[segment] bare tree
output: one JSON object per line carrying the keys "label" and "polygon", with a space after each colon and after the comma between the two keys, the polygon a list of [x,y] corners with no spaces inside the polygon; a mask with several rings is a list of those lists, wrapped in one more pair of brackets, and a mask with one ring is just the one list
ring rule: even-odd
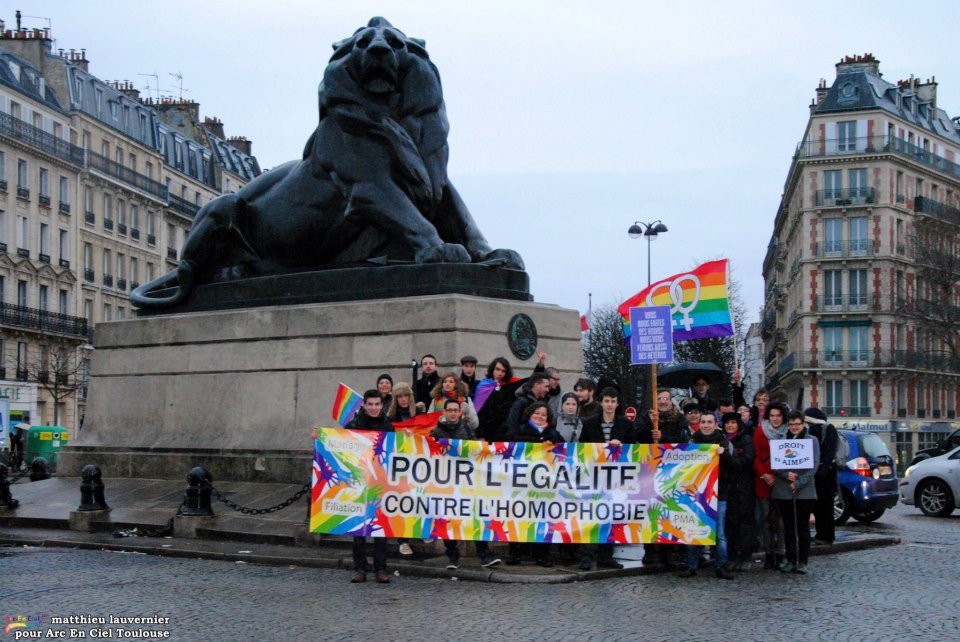
{"label": "bare tree", "polygon": [[639,390],[643,380],[643,366],[632,366],[629,346],[625,343],[620,316],[615,306],[604,306],[593,310],[591,328],[583,339],[585,372],[596,380],[606,379],[617,386],[622,396],[621,402],[627,405],[636,406]]}
{"label": "bare tree", "polygon": [[29,378],[36,381],[41,388],[46,391],[53,402],[54,410],[54,418],[53,425],[60,425],[60,403],[75,395],[84,384],[85,362],[76,345],[67,341],[50,345],[43,345],[38,356],[27,367]]}

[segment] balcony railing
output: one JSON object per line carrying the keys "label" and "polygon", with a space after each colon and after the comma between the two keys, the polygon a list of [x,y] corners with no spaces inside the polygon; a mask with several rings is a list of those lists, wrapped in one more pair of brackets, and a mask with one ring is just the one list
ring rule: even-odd
{"label": "balcony railing", "polygon": [[815,311],[826,312],[850,312],[867,311],[872,308],[872,299],[865,294],[856,294],[854,295],[821,295],[816,298]]}
{"label": "balcony railing", "polygon": [[0,113],[0,134],[14,138],[59,158],[77,165],[83,165],[83,149],[67,142],[26,122],[5,113]]}
{"label": "balcony railing", "polygon": [[917,196],[914,200],[914,207],[916,212],[926,213],[952,224],[960,225],[960,209],[945,204],[929,198],[921,196]]}
{"label": "balcony railing", "polygon": [[818,370],[841,369],[880,369],[901,368],[911,370],[920,370],[953,374],[960,374],[960,359],[956,359],[948,352],[904,350],[871,350],[801,351],[792,353],[782,360],[778,372],[784,377],[789,371],[811,369]]}
{"label": "balcony railing", "polygon": [[174,248],[168,247],[166,251],[166,254],[168,259],[176,261],[177,259],[177,250]]}
{"label": "balcony railing", "polygon": [[822,190],[818,190],[816,194],[816,206],[845,206],[871,204],[875,203],[875,187],[860,187],[858,188],[849,188]]}
{"label": "balcony railing", "polygon": [[38,256],[40,262],[44,263],[49,264],[51,260],[49,255],[48,254],[40,253]]}
{"label": "balcony railing", "polygon": [[118,234],[122,236],[126,236],[127,234],[127,225],[120,223],[119,222],[117,226]]}
{"label": "balcony railing", "polygon": [[17,189],[17,198],[25,200],[29,200],[30,192],[29,188],[18,186]]}
{"label": "balcony railing", "polygon": [[122,290],[126,290],[127,284],[126,278],[122,278],[118,277],[117,282],[117,289]]}
{"label": "balcony railing", "polygon": [[30,253],[29,249],[23,248],[19,248],[18,246],[17,251],[17,255],[22,258],[28,258],[30,257]]}
{"label": "balcony railing", "polygon": [[156,238],[154,234],[149,234],[148,232],[147,237],[147,244],[150,246],[155,246],[156,244]]}
{"label": "balcony railing", "polygon": [[173,194],[169,194],[169,208],[186,215],[191,218],[195,216],[199,208],[196,204],[192,203]]}
{"label": "balcony railing", "polygon": [[108,274],[104,274],[102,278],[103,285],[106,287],[113,287],[113,276]]}
{"label": "balcony railing", "polygon": [[137,228],[131,228],[130,231],[130,238],[133,240],[139,240],[140,238],[140,230]]}
{"label": "balcony railing", "polygon": [[0,303],[0,324],[31,329],[43,332],[50,332],[86,338],[88,334],[88,324],[85,318],[73,316],[5,303]]}
{"label": "balcony railing", "polygon": [[921,148],[902,139],[883,135],[876,135],[871,137],[863,137],[844,139],[828,139],[803,141],[798,144],[797,157],[804,158],[830,156],[857,155],[879,153],[891,153],[924,164],[952,177],[960,177],[960,165]]}
{"label": "balcony railing", "polygon": [[71,209],[70,204],[62,201],[60,201],[58,207],[59,213],[64,214],[70,214]]}
{"label": "balcony railing", "polygon": [[90,211],[85,211],[84,215],[84,219],[85,223],[90,224],[95,224],[95,213]]}
{"label": "balcony railing", "polygon": [[834,418],[843,417],[867,417],[871,416],[870,408],[867,406],[828,406],[824,408],[824,412],[830,417]]}
{"label": "balcony railing", "polygon": [[874,255],[874,241],[866,239],[855,239],[842,241],[836,240],[818,242],[816,248],[818,258],[839,258],[862,257],[869,257]]}
{"label": "balcony railing", "polygon": [[86,154],[87,160],[87,166],[110,176],[150,194],[162,200],[166,200],[168,195],[167,186],[111,160],[104,156],[87,150]]}
{"label": "balcony railing", "polygon": [[69,269],[71,264],[69,263],[71,262],[67,259],[61,258],[59,260],[59,266],[65,268]]}
{"label": "balcony railing", "polygon": [[17,367],[16,372],[16,379],[20,381],[27,381],[28,377],[28,373],[26,369]]}
{"label": "balcony railing", "polygon": [[44,208],[50,209],[51,204],[51,200],[50,195],[40,194],[38,198],[39,205]]}
{"label": "balcony railing", "polygon": [[88,268],[84,270],[84,281],[88,283],[95,283],[95,274],[94,270]]}
{"label": "balcony railing", "polygon": [[107,231],[112,231],[114,227],[114,223],[112,219],[104,218],[103,221],[103,229]]}

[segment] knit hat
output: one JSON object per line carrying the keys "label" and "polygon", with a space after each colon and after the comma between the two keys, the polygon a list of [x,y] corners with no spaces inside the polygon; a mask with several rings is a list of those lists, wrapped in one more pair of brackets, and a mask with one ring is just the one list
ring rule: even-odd
{"label": "knit hat", "polygon": [[742,419],[738,413],[734,412],[727,412],[722,414],[720,425],[724,426],[730,421],[736,421],[739,427],[742,428]]}
{"label": "knit hat", "polygon": [[685,413],[692,411],[700,411],[700,405],[695,401],[688,401],[683,404],[681,409]]}
{"label": "knit hat", "polygon": [[827,424],[827,417],[823,411],[815,407],[809,407],[804,412],[804,418],[806,423],[813,425],[823,425]]}
{"label": "knit hat", "polygon": [[388,380],[393,386],[393,380],[391,375],[387,373],[385,373],[380,375],[377,379],[377,384],[379,384],[379,382],[383,380]]}

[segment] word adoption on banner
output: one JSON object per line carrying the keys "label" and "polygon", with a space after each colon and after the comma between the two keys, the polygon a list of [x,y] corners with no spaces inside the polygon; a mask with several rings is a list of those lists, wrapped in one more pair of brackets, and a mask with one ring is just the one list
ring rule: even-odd
{"label": "word adoption on banner", "polygon": [[787,439],[770,440],[771,469],[776,470],[799,469],[809,469],[814,468],[814,448],[812,439],[799,439],[793,440]]}
{"label": "word adoption on banner", "polygon": [[614,445],[586,443],[546,444],[435,439],[399,433],[318,428],[315,443],[310,532],[360,536],[527,542],[598,543],[669,543],[706,545],[715,544],[718,466],[715,445]]}

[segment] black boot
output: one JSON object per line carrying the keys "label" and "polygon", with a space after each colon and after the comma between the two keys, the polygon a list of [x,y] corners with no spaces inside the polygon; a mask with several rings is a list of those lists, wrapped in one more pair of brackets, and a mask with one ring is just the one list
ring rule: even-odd
{"label": "black boot", "polygon": [[763,569],[766,570],[773,570],[777,568],[774,555],[769,553],[765,555],[765,559]]}

